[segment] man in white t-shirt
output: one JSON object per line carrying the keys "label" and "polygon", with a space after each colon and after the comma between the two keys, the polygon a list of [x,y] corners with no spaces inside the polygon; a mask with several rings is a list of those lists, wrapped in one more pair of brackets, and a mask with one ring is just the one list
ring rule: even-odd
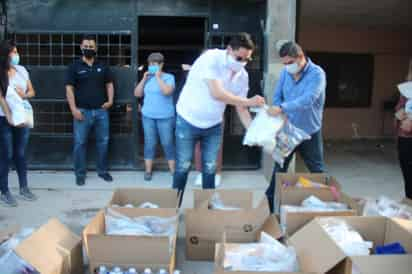
{"label": "man in white t-shirt", "polygon": [[235,106],[241,121],[245,128],[249,127],[251,116],[247,107],[261,106],[265,104],[264,98],[258,95],[248,99],[249,81],[248,74],[244,67],[251,58],[255,46],[248,33],[240,33],[233,36],[225,50],[214,49],[206,51],[193,64],[179,98],[177,105],[176,138],[176,169],[173,181],[173,188],[178,190],[182,199],[192,161],[195,144],[199,141],[201,146],[202,154],[202,165],[203,189],[210,189],[215,188],[216,158],[221,142],[222,129],[221,125],[225,109],[227,104]]}

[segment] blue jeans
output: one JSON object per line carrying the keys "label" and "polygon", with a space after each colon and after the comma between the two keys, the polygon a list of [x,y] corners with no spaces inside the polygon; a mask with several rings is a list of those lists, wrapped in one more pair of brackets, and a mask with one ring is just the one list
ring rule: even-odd
{"label": "blue jeans", "polygon": [[144,132],[144,160],[154,160],[156,152],[156,148],[158,141],[158,136],[160,136],[160,141],[164,151],[167,160],[175,160],[174,134],[175,118],[158,119],[154,119],[143,116],[142,120]]}
{"label": "blue jeans", "polygon": [[5,117],[0,117],[0,185],[0,189],[3,194],[9,191],[8,184],[9,163],[13,160],[18,176],[20,189],[21,188],[27,187],[27,172],[26,153],[26,148],[28,143],[30,130],[29,128],[21,128],[10,126],[7,121]]}
{"label": "blue jeans", "polygon": [[107,158],[109,138],[109,116],[107,110],[101,109],[80,109],[81,113],[83,114],[84,120],[80,121],[75,119],[73,123],[74,147],[73,155],[74,161],[74,168],[76,177],[85,179],[87,167],[86,154],[88,139],[90,131],[94,128],[96,142],[97,158],[97,173],[100,175],[107,172]]}
{"label": "blue jeans", "polygon": [[311,139],[303,142],[295,148],[295,149],[285,160],[283,169],[279,164],[275,163],[270,184],[266,192],[267,200],[268,198],[269,207],[272,213],[274,212],[275,199],[276,175],[277,171],[282,173],[287,172],[289,165],[294,153],[298,151],[303,159],[305,164],[311,173],[321,173],[325,172],[324,160],[323,155],[323,144],[321,130],[320,130],[312,135],[311,134]]}
{"label": "blue jeans", "polygon": [[215,188],[216,161],[221,142],[222,128],[221,124],[205,129],[198,128],[190,124],[181,117],[177,115],[176,124],[176,170],[173,179],[173,188],[178,190],[178,191],[181,196],[179,205],[181,205],[185,188],[187,181],[188,174],[191,168],[195,145],[198,141],[200,143],[202,154],[202,180],[204,189],[211,189]]}

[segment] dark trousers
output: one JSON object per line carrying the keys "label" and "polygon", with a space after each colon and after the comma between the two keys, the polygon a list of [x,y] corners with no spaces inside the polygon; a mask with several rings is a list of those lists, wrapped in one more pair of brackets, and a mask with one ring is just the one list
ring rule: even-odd
{"label": "dark trousers", "polygon": [[403,137],[399,137],[398,140],[398,155],[401,169],[404,180],[405,190],[405,194],[407,198],[412,199],[412,138]]}
{"label": "dark trousers", "polygon": [[296,151],[299,152],[305,163],[305,164],[311,173],[321,173],[325,172],[324,160],[323,155],[323,143],[321,131],[320,129],[319,131],[311,135],[311,139],[303,142],[295,148],[295,149],[285,160],[283,168],[279,164],[275,163],[270,184],[267,190],[266,189],[266,194],[271,212],[273,213],[275,209],[275,200],[276,177],[276,173],[279,172],[283,173],[287,171],[291,160],[292,160],[293,156]]}
{"label": "dark trousers", "polygon": [[9,191],[8,184],[9,163],[13,160],[18,176],[20,189],[21,188],[27,187],[27,175],[26,150],[29,138],[29,128],[23,127],[14,127],[10,125],[7,121],[5,117],[0,117],[0,189],[1,193],[5,193]]}

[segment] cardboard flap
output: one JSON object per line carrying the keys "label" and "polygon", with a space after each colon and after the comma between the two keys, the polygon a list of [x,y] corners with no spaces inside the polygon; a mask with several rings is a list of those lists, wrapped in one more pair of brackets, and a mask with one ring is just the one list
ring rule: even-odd
{"label": "cardboard flap", "polygon": [[393,220],[388,218],[386,224],[386,231],[385,235],[384,244],[387,244],[397,242],[401,243],[401,244],[405,249],[407,253],[412,253],[412,237],[411,233],[410,226],[412,226],[410,222],[409,223],[400,221],[401,222],[397,222]]}
{"label": "cardboard flap", "polygon": [[300,260],[302,270],[306,272],[325,273],[329,271],[346,257],[342,251],[319,224],[317,219],[314,219],[293,235],[289,240],[291,244],[295,249]]}
{"label": "cardboard flap", "polygon": [[412,271],[412,257],[408,255],[374,255],[370,256],[361,256],[351,257],[351,260],[354,266],[358,269],[360,274],[391,274],[389,273],[398,274],[410,274]]}
{"label": "cardboard flap", "polygon": [[278,239],[282,237],[282,231],[279,224],[277,217],[275,215],[271,215],[273,216],[268,217],[265,223],[263,224],[262,231],[272,236],[273,238]]}
{"label": "cardboard flap", "polygon": [[193,190],[194,196],[194,208],[207,208],[209,202],[212,196],[215,192],[219,193],[220,198],[222,199],[223,203],[229,206],[237,207],[245,209],[253,209],[253,192],[244,190],[236,190],[230,189],[232,190]]}
{"label": "cardboard flap", "polygon": [[[410,232],[408,233],[412,233],[412,222],[411,220],[407,220],[398,218],[392,218],[392,221],[396,223],[402,227],[406,230]],[[411,252],[412,254],[412,251]]]}
{"label": "cardboard flap", "polygon": [[[78,238],[56,219],[52,219],[20,244],[15,250],[18,255],[28,262],[40,272],[47,274],[55,274],[68,273],[68,265],[70,245],[72,244],[74,239],[79,240]],[[65,240],[65,246],[59,245],[62,240]]]}
{"label": "cardboard flap", "polygon": [[127,204],[132,204],[137,207],[146,202],[150,202],[155,204],[162,208],[177,208],[178,204],[178,194],[176,190],[172,189],[160,189],[138,188],[119,188],[121,189],[116,189],[109,204],[109,206],[116,204],[121,206],[125,206]]}

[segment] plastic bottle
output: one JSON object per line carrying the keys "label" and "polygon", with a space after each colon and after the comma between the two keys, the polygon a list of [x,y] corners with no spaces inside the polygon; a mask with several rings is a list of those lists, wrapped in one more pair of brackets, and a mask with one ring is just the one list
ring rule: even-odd
{"label": "plastic bottle", "polygon": [[181,274],[181,271],[179,270],[174,270],[173,274]]}
{"label": "plastic bottle", "polygon": [[160,268],[158,274],[168,274],[168,271],[167,270],[162,268],[161,270]]}
{"label": "plastic bottle", "polygon": [[113,267],[112,272],[111,270],[110,274],[124,274],[121,268],[119,267]]}
{"label": "plastic bottle", "polygon": [[138,274],[137,270],[135,270],[137,269],[132,267],[130,268],[129,268],[127,272],[124,274]]}
{"label": "plastic bottle", "polygon": [[149,268],[145,268],[143,274],[152,274],[153,273],[151,269]]}
{"label": "plastic bottle", "polygon": [[99,266],[99,267],[96,272],[98,274],[107,274],[108,272],[107,267],[103,265]]}

